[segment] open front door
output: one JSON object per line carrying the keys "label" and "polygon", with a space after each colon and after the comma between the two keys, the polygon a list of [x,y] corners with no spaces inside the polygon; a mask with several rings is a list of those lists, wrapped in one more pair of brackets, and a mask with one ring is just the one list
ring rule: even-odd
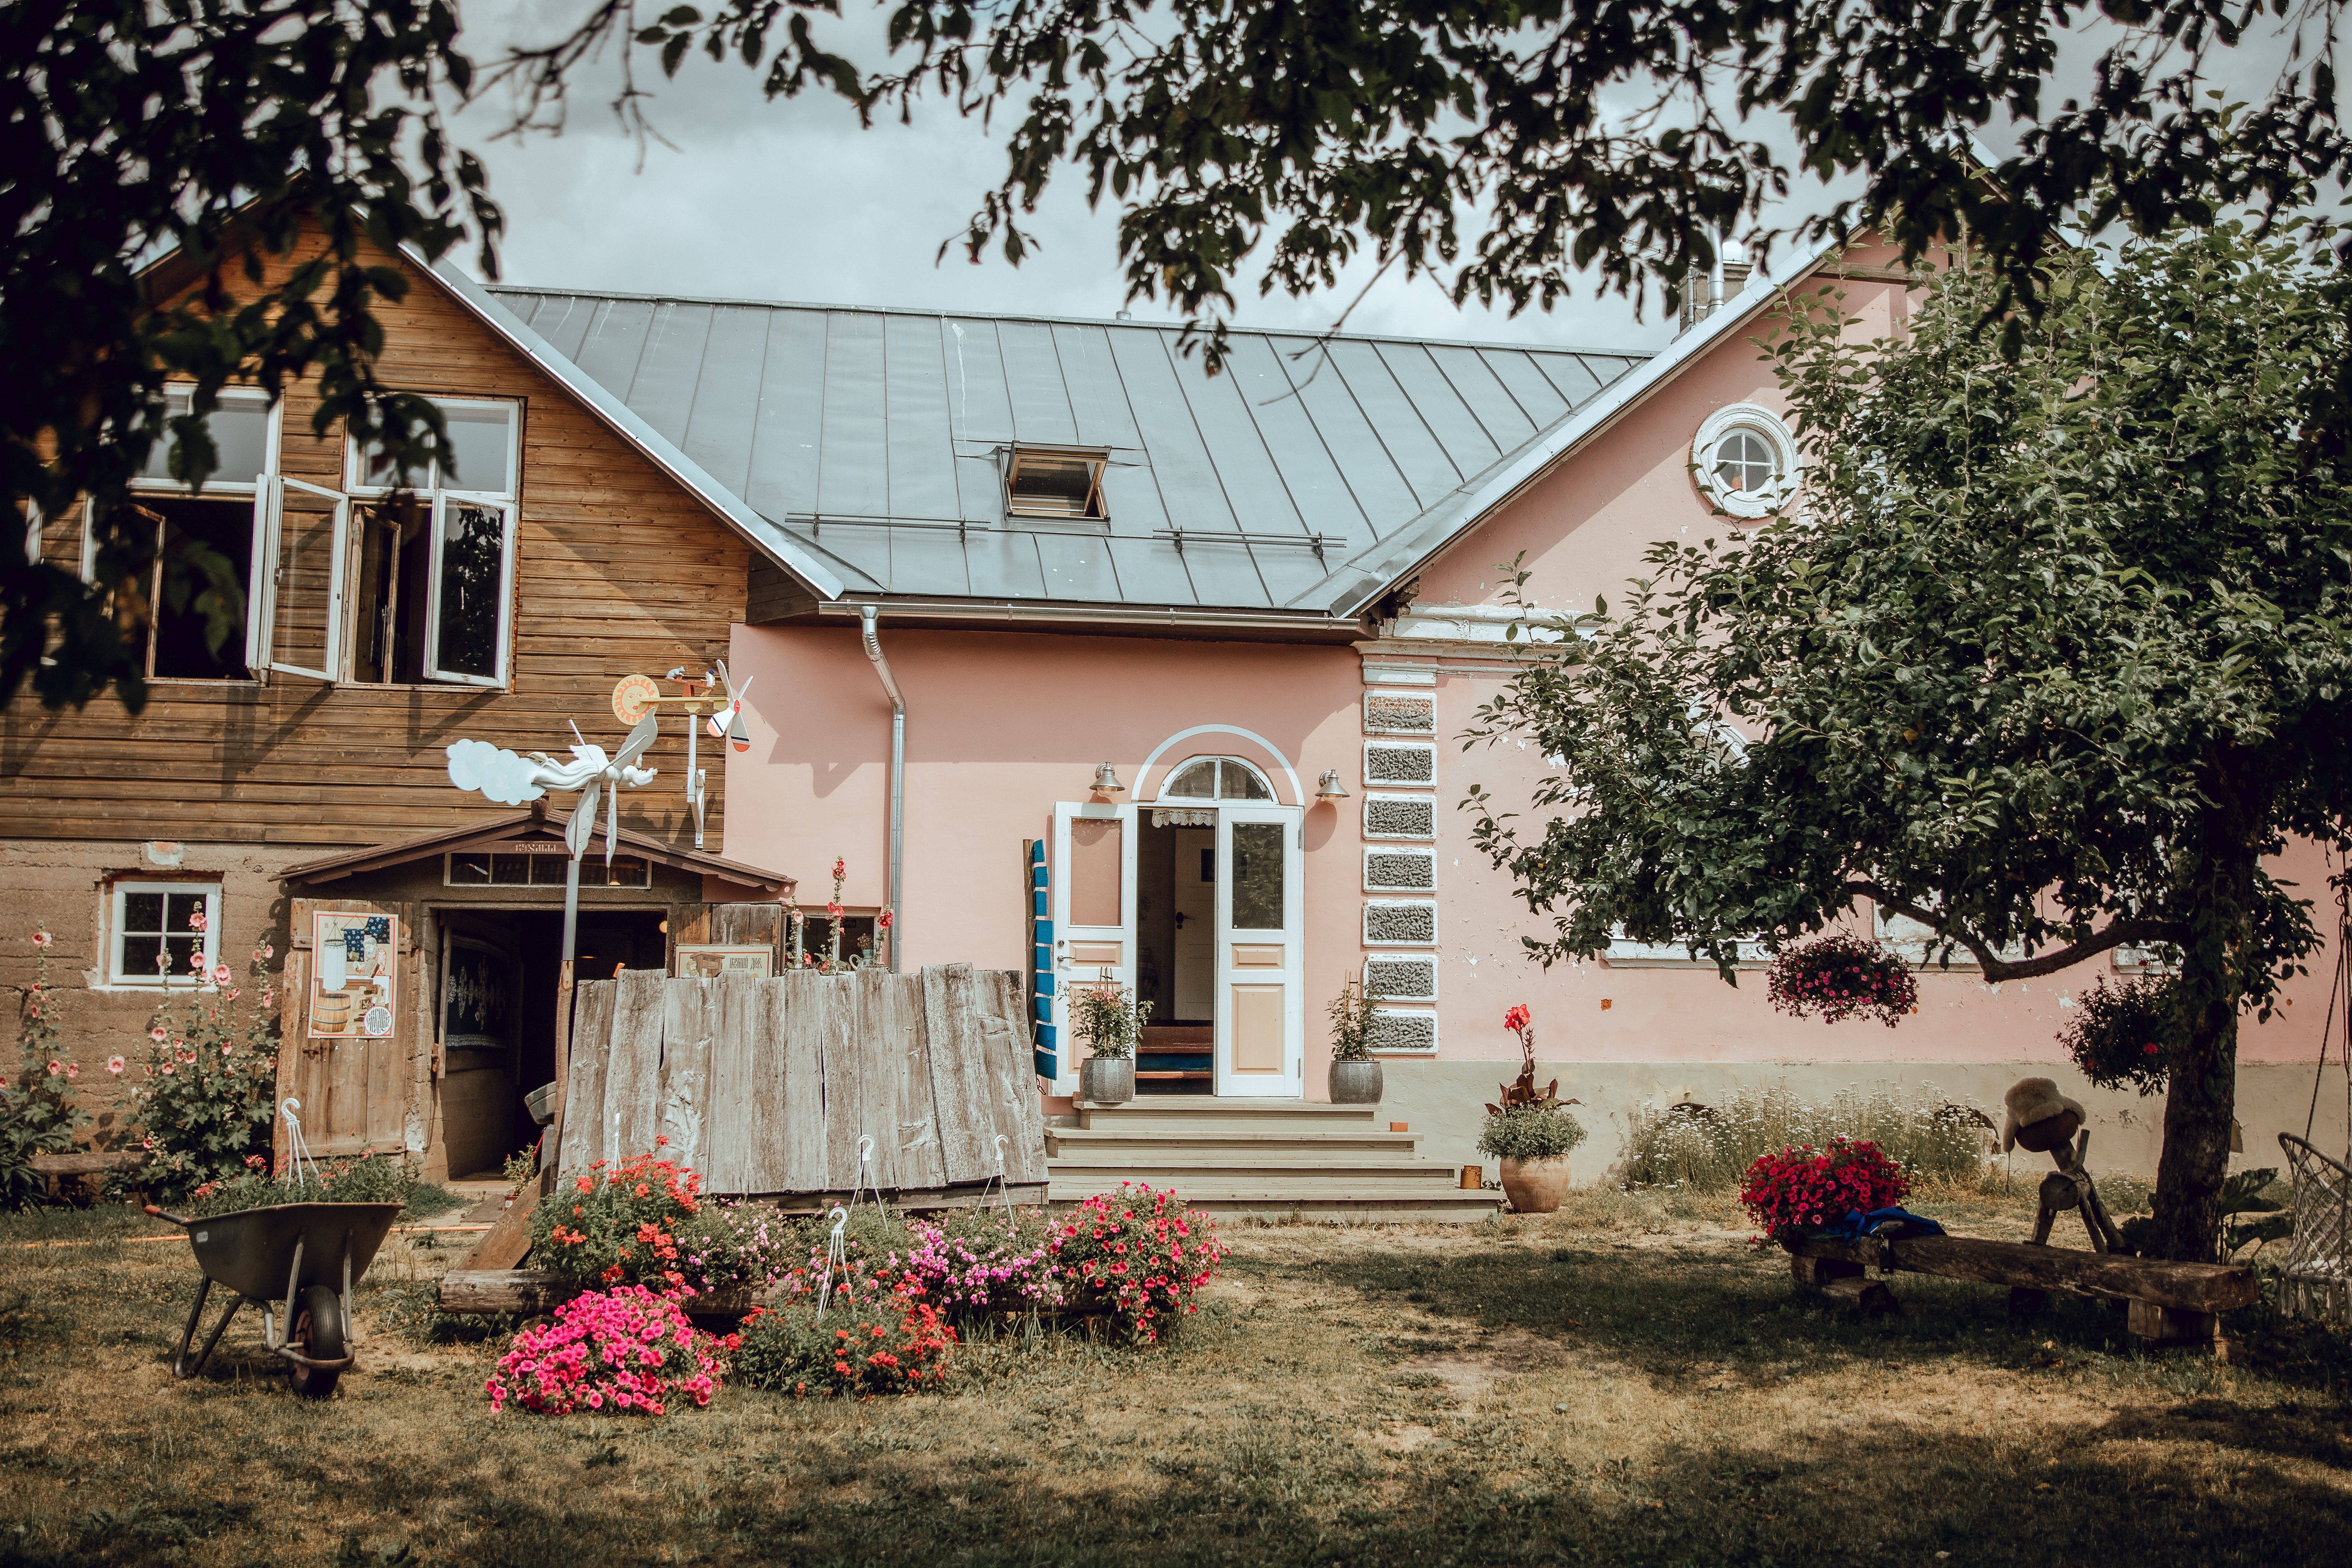
{"label": "open front door", "polygon": [[1132,989],[1135,983],[1136,855],[1136,808],[1131,805],[1055,803],[1053,822],[1053,1021],[1057,1026],[1058,1051],[1054,1092],[1064,1095],[1076,1090],[1083,1047],[1072,1031],[1068,997],[1072,985],[1098,981],[1107,970],[1114,982]]}
{"label": "open front door", "polygon": [[1216,1038],[1215,1092],[1219,1097],[1298,1098],[1303,1096],[1304,985],[1302,813],[1297,807],[1222,803],[1217,810],[1214,964]]}

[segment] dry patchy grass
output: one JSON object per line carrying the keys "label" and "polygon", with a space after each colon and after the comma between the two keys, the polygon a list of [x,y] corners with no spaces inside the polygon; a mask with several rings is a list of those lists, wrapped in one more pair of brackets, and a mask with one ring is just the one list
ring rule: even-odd
{"label": "dry patchy grass", "polygon": [[[489,1346],[420,1343],[395,1327],[453,1251],[410,1249],[381,1262],[363,1287],[362,1367],[324,1406],[292,1399],[242,1316],[205,1378],[174,1385],[164,1364],[196,1279],[184,1245],[125,1242],[152,1225],[118,1212],[0,1221],[0,1240],[80,1239],[99,1246],[13,1249],[0,1299],[0,1562],[65,1564],[780,1563],[1398,1563],[1423,1568],[1491,1563],[2300,1563],[2338,1561],[2352,1517],[2352,1461],[2337,1343],[2251,1315],[2231,1328],[2260,1353],[2253,1366],[2133,1357],[2107,1309],[2074,1302],[2025,1327],[2009,1323],[1999,1291],[1904,1278],[1905,1316],[1864,1323],[1793,1294],[1784,1260],[1748,1250],[1738,1213],[1720,1199],[1580,1192],[1560,1215],[1465,1227],[1239,1227],[1229,1271],[1177,1343],[1140,1353],[1062,1340],[971,1346],[956,1394],[842,1406],[727,1390],[710,1410],[656,1421],[491,1415],[480,1393]],[[2031,1217],[2015,1198],[1957,1188],[1923,1205],[1972,1233],[2018,1235]]]}

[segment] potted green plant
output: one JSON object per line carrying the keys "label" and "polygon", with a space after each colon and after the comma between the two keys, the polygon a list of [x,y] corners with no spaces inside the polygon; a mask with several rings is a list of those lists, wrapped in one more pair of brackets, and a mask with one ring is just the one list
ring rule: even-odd
{"label": "potted green plant", "polygon": [[1134,1051],[1154,1005],[1136,999],[1128,987],[1118,984],[1107,968],[1095,984],[1074,986],[1069,997],[1073,1033],[1087,1047],[1088,1055],[1081,1066],[1080,1100],[1102,1104],[1118,1104],[1134,1097]]}
{"label": "potted green plant", "polygon": [[1570,1152],[1583,1141],[1587,1133],[1561,1102],[1526,1102],[1502,1108],[1488,1115],[1477,1144],[1479,1151],[1500,1158],[1502,1185],[1515,1213],[1545,1214],[1557,1211],[1570,1181]]}
{"label": "potted green plant", "polygon": [[1502,1103],[1486,1105],[1487,1117],[1477,1148],[1500,1159],[1502,1185],[1515,1213],[1538,1214],[1556,1212],[1569,1183],[1569,1154],[1587,1135],[1566,1108],[1580,1102],[1559,1098],[1557,1079],[1538,1093],[1534,1085],[1536,1067],[1530,1011],[1522,1004],[1508,1010],[1505,1022],[1522,1048],[1523,1065],[1516,1083],[1502,1086]]}
{"label": "potted green plant", "polygon": [[1352,975],[1343,983],[1342,991],[1327,1010],[1331,1023],[1332,1058],[1328,1077],[1329,1100],[1334,1104],[1379,1104],[1385,1090],[1381,1064],[1370,1057],[1370,1045],[1374,1021],[1373,1001]]}

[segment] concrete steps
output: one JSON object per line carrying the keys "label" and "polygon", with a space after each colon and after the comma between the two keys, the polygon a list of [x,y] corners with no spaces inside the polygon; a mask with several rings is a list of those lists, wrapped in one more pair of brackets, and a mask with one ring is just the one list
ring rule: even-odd
{"label": "concrete steps", "polygon": [[1049,1200],[1072,1203],[1129,1181],[1175,1192],[1187,1205],[1214,1214],[1370,1221],[1469,1221],[1496,1213],[1500,1199],[1492,1193],[1459,1188],[1455,1168],[1419,1159],[1413,1133],[1392,1131],[1378,1106],[1337,1106],[1316,1102],[1194,1097],[1179,1100],[1138,1100],[1113,1106],[1077,1102],[1075,1126],[1047,1128]]}

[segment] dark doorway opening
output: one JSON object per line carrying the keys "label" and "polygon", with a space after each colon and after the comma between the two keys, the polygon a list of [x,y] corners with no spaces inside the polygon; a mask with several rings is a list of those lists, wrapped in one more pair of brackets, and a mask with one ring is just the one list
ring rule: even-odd
{"label": "dark doorway opening", "polygon": [[1151,1022],[1145,1026],[1136,1055],[1136,1089],[1141,1095],[1208,1095],[1213,1093],[1214,1026],[1209,994],[1194,973],[1207,914],[1197,886],[1180,886],[1180,879],[1213,886],[1213,858],[1200,859],[1203,829],[1155,826],[1147,811],[1139,813],[1137,853],[1137,994],[1152,1005]]}

